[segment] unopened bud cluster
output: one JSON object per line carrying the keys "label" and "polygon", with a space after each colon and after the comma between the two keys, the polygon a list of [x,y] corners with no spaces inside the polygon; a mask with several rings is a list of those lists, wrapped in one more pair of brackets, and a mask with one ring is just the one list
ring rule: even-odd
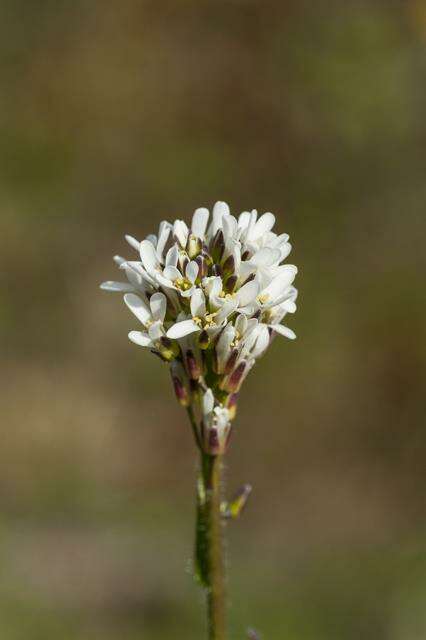
{"label": "unopened bud cluster", "polygon": [[166,362],[170,363],[172,380],[177,399],[184,406],[198,407],[200,415],[199,442],[206,454],[217,455],[225,453],[231,430],[231,423],[236,414],[237,396],[244,380],[258,358],[262,356],[276,333],[294,339],[294,333],[281,323],[285,315],[296,310],[297,289],[292,285],[297,271],[295,266],[283,263],[291,251],[287,233],[279,235],[272,231],[276,218],[269,212],[258,217],[257,211],[243,212],[237,217],[231,215],[228,205],[219,201],[213,208],[211,219],[208,209],[202,208],[195,210],[190,229],[183,220],[161,223],[158,234],[149,236],[141,242],[130,236],[125,238],[137,254],[135,261],[116,256],[114,260],[127,278],[126,282],[105,282],[100,286],[106,290],[124,293],[124,302],[142,325],[142,330],[132,331],[128,335],[132,342],[148,348]]}

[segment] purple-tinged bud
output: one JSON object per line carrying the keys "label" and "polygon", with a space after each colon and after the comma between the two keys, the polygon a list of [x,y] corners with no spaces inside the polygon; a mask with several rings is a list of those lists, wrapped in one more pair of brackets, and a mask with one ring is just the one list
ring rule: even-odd
{"label": "purple-tinged bud", "polygon": [[226,451],[228,446],[231,429],[230,422],[226,425],[216,424],[206,425],[205,422],[203,427],[204,437],[204,447],[205,452],[211,455],[223,455]]}
{"label": "purple-tinged bud", "polygon": [[179,403],[184,407],[188,407],[190,403],[189,393],[181,381],[177,376],[172,375],[172,381],[176,397]]}
{"label": "purple-tinged bud", "polygon": [[198,363],[193,351],[188,349],[186,352],[186,362],[189,375],[192,380],[198,380],[201,375],[201,371]]}
{"label": "purple-tinged bud", "polygon": [[229,275],[234,274],[235,270],[235,260],[233,256],[234,255],[231,255],[227,257],[222,266],[222,270],[225,277]]}
{"label": "purple-tinged bud", "polygon": [[221,266],[219,264],[215,263],[212,268],[212,274],[215,276],[222,276],[223,274]]}
{"label": "purple-tinged bud", "polygon": [[239,394],[234,393],[229,396],[226,405],[227,408],[229,413],[229,417],[231,421],[235,419],[237,411],[238,395]]}
{"label": "purple-tinged bud", "polygon": [[207,274],[208,272],[208,268],[205,260],[202,255],[198,255],[195,259],[195,261],[197,264],[199,269],[197,277],[197,282],[201,281]]}
{"label": "purple-tinged bud", "polygon": [[244,251],[241,257],[242,262],[243,261],[247,261],[250,258],[251,254],[252,253],[248,250]]}
{"label": "purple-tinged bud", "polygon": [[235,393],[239,391],[241,385],[244,378],[244,374],[246,370],[247,366],[247,361],[242,361],[236,368],[228,377],[225,381],[224,384],[226,390],[231,393]]}
{"label": "purple-tinged bud", "polygon": [[253,629],[249,628],[247,631],[247,636],[248,640],[261,640],[261,637],[257,631]]}
{"label": "purple-tinged bud", "polygon": [[190,391],[188,377],[182,364],[179,361],[175,360],[171,362],[170,369],[172,380],[173,385],[176,396],[180,404],[185,407],[189,406],[191,399],[191,393]]}
{"label": "purple-tinged bud", "polygon": [[236,275],[231,275],[226,281],[223,287],[225,293],[230,293],[231,295],[234,291],[238,281],[238,276]]}
{"label": "purple-tinged bud", "polygon": [[199,346],[202,350],[206,350],[209,347],[210,343],[210,338],[207,331],[206,330],[202,330],[199,334],[198,338],[198,342]]}
{"label": "purple-tinged bud", "polygon": [[218,432],[216,428],[215,427],[211,427],[208,431],[208,451],[213,455],[215,455],[219,453],[220,445],[219,441]]}
{"label": "purple-tinged bud", "polygon": [[231,353],[225,365],[224,370],[224,374],[227,375],[231,373],[234,369],[239,355],[239,350],[235,348],[231,351]]}
{"label": "purple-tinged bud", "polygon": [[212,258],[214,262],[219,263],[222,259],[225,248],[225,243],[223,233],[220,228],[216,233],[211,243],[210,251]]}

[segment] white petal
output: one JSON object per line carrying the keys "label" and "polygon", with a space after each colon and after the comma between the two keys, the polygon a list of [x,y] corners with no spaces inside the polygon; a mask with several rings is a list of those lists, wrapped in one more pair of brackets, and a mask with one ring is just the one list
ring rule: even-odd
{"label": "white petal", "polygon": [[297,309],[296,303],[292,300],[287,300],[283,302],[282,307],[286,312],[291,313],[295,313]]}
{"label": "white petal", "polygon": [[140,254],[143,265],[149,274],[154,271],[158,268],[159,264],[155,249],[152,243],[148,240],[143,240],[140,244]]}
{"label": "white petal", "polygon": [[147,241],[151,242],[152,246],[153,245],[155,249],[157,245],[157,236],[154,234],[149,234],[146,238]]}
{"label": "white petal", "polygon": [[221,308],[217,313],[215,317],[215,322],[219,325],[231,315],[236,309],[238,305],[238,300],[235,298],[230,300],[227,300]]}
{"label": "white petal", "polygon": [[163,324],[162,321],[158,321],[154,322],[149,326],[148,333],[151,340],[156,341],[160,339],[164,334]]}
{"label": "white petal", "polygon": [[274,303],[264,305],[266,308],[271,307],[279,307],[283,312],[283,316],[286,313],[294,313],[297,309],[296,305],[293,299],[289,298],[288,291],[282,296]]}
{"label": "white petal", "polygon": [[178,295],[176,290],[169,286],[170,287],[164,287],[165,291],[165,294],[171,306],[177,314],[179,312],[180,308],[179,296]]}
{"label": "white petal", "polygon": [[226,363],[227,362],[231,352],[231,344],[235,337],[235,329],[232,324],[228,324],[223,330],[217,343],[216,350],[218,365],[218,373],[223,373]]}
{"label": "white petal", "polygon": [[181,338],[185,336],[200,330],[200,326],[191,319],[175,323],[167,332],[167,337],[172,339],[176,339]]}
{"label": "white petal", "polygon": [[184,290],[179,290],[181,297],[186,298],[191,298],[196,289],[196,287],[194,284],[190,289]]}
{"label": "white petal", "polygon": [[258,283],[254,280],[253,280],[242,286],[236,293],[236,296],[238,300],[240,306],[244,306],[248,305],[255,300],[256,296],[257,296],[259,291],[259,287]]}
{"label": "white petal", "polygon": [[250,240],[256,240],[261,237],[272,229],[275,223],[275,216],[269,212],[262,215],[258,220],[254,226],[250,235]]}
{"label": "white petal", "polygon": [[281,256],[280,261],[280,262],[286,259],[291,252],[292,248],[292,245],[289,243],[283,243],[280,247]]}
{"label": "white petal", "polygon": [[115,255],[113,258],[114,262],[119,266],[125,262],[127,261],[122,257],[118,255]]}
{"label": "white petal", "polygon": [[177,279],[178,279],[182,278],[182,274],[180,272],[176,267],[172,266],[168,266],[164,269],[163,274],[163,276],[167,279],[173,282]]}
{"label": "white petal", "polygon": [[272,249],[268,247],[264,247],[255,253],[249,262],[259,267],[269,267],[279,262],[281,257],[281,253],[279,249]]}
{"label": "white petal", "polygon": [[292,283],[297,273],[297,268],[293,265],[284,265],[280,272],[261,293],[261,295],[267,297],[267,302],[272,302],[278,299]]}
{"label": "white petal", "polygon": [[256,329],[259,324],[258,320],[255,318],[249,318],[247,322],[247,328],[245,332],[245,334],[246,336],[251,334]]}
{"label": "white petal", "polygon": [[195,281],[198,275],[199,270],[199,266],[197,262],[193,261],[190,261],[187,265],[185,273],[187,278],[190,282],[195,283]]}
{"label": "white petal", "polygon": [[129,245],[137,251],[139,251],[140,246],[140,242],[132,236],[127,234],[126,233],[125,238]]}
{"label": "white petal", "polygon": [[165,263],[166,267],[168,266],[172,266],[176,267],[178,262],[179,255],[179,251],[177,246],[175,243],[169,250],[166,255]]}
{"label": "white petal", "polygon": [[141,287],[143,283],[142,276],[140,272],[129,266],[129,263],[126,263],[125,268],[125,272],[129,282],[135,287]]}
{"label": "white petal", "polygon": [[248,325],[248,321],[246,317],[246,316],[239,314],[236,319],[235,322],[235,328],[237,332],[241,335],[244,335]]}
{"label": "white petal", "polygon": [[203,397],[203,414],[206,416],[212,412],[214,407],[214,396],[212,390],[209,388],[205,393]]}
{"label": "white petal", "polygon": [[260,328],[258,325],[255,330],[245,337],[243,345],[243,351],[244,355],[249,355],[251,352],[254,346],[259,335],[259,332]]}
{"label": "white petal", "polygon": [[267,348],[269,346],[270,338],[268,327],[265,325],[260,325],[258,334],[256,342],[254,347],[252,350],[252,355],[256,358],[261,356]]}
{"label": "white petal", "polygon": [[235,269],[235,273],[239,274],[241,263],[241,245],[238,241],[236,244],[235,242],[232,248],[231,253],[234,259]]}
{"label": "white petal", "polygon": [[219,201],[214,204],[212,215],[213,217],[211,233],[213,237],[220,228],[221,228],[222,224],[222,219],[223,215],[230,213],[229,206],[224,202]]}
{"label": "white petal", "polygon": [[163,221],[160,223],[158,240],[156,250],[158,259],[162,262],[164,249],[168,240],[171,230],[171,225],[167,221]]}
{"label": "white petal", "polygon": [[204,278],[203,282],[203,286],[205,287],[206,292],[208,296],[213,298],[219,296],[222,290],[223,286],[222,280],[220,276],[212,276],[207,278]]}
{"label": "white petal", "polygon": [[271,328],[276,332],[292,340],[296,338],[296,335],[292,330],[285,326],[280,324],[275,324],[277,325],[270,325]]}
{"label": "white petal", "polygon": [[194,213],[192,220],[192,224],[191,227],[193,234],[199,238],[203,239],[204,238],[208,222],[209,212],[207,208],[198,208]]}
{"label": "white petal", "polygon": [[129,340],[136,344],[144,347],[148,347],[152,345],[152,343],[151,339],[148,334],[138,331],[132,331],[128,334]]}
{"label": "white petal", "polygon": [[275,237],[269,245],[273,248],[280,248],[283,244],[287,243],[289,239],[289,236],[286,232]]}
{"label": "white petal", "polygon": [[196,288],[191,297],[191,312],[193,317],[201,317],[205,316],[206,312],[205,296],[203,292],[200,288]]}
{"label": "white petal", "polygon": [[226,437],[226,433],[222,435],[220,432],[224,430],[228,426],[229,420],[229,410],[224,407],[216,407],[214,410],[215,425],[219,432],[219,439],[221,435]]}
{"label": "white petal", "polygon": [[154,321],[159,321],[163,322],[166,314],[167,302],[166,296],[160,292],[156,292],[151,296],[150,301],[150,306],[152,317]]}
{"label": "white petal", "polygon": [[225,242],[232,238],[236,235],[238,224],[236,219],[233,215],[225,214],[222,218],[222,225],[224,236]]}
{"label": "white petal", "polygon": [[150,275],[146,271],[142,266],[140,262],[134,261],[128,261],[121,264],[120,268],[125,270],[128,278],[129,278],[129,270],[133,271],[137,274],[141,276],[141,278],[147,282],[151,285],[155,286],[155,279]]}
{"label": "white petal", "polygon": [[250,317],[254,315],[258,310],[258,306],[256,304],[252,304],[244,307],[239,307],[238,311],[239,311],[240,314],[244,314],[245,316]]}
{"label": "white petal", "polygon": [[248,227],[250,220],[251,215],[250,212],[246,211],[241,213],[238,219],[238,227],[243,230],[244,230]]}
{"label": "white petal", "polygon": [[257,218],[257,209],[256,211],[255,209],[251,211],[249,221],[246,232],[244,236],[246,240],[247,241],[251,240],[253,230],[255,226]]}
{"label": "white petal", "polygon": [[149,309],[144,301],[138,296],[132,293],[128,293],[124,297],[125,302],[128,307],[140,321],[144,324],[151,320],[151,314]]}
{"label": "white petal", "polygon": [[133,291],[133,286],[129,283],[110,281],[106,281],[101,284],[100,287],[103,290],[113,292],[126,292]]}
{"label": "white petal", "polygon": [[188,235],[188,228],[185,222],[181,220],[177,220],[174,222],[173,231],[174,235],[177,239],[183,248],[186,246]]}

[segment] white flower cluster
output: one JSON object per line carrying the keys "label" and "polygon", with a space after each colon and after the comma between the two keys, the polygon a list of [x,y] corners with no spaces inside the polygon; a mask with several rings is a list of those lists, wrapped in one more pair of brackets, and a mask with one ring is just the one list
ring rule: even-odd
{"label": "white flower cluster", "polygon": [[272,231],[275,221],[273,213],[265,213],[259,217],[255,210],[233,217],[226,202],[216,202],[211,219],[208,209],[200,208],[195,211],[190,229],[183,220],[161,223],[157,236],[151,235],[140,242],[129,235],[125,238],[138,255],[134,261],[115,256],[114,260],[127,277],[127,282],[106,282],[101,285],[102,290],[124,292],[124,302],[142,324],[142,330],[129,332],[129,337],[132,342],[150,349],[171,365],[172,378],[177,397],[183,406],[195,404],[202,393],[200,442],[205,451],[214,455],[225,451],[230,432],[230,424],[235,414],[237,395],[243,381],[256,361],[266,350],[276,333],[294,339],[294,332],[281,323],[285,315],[296,310],[297,289],[292,285],[298,268],[284,262],[291,250],[287,234],[278,235]]}

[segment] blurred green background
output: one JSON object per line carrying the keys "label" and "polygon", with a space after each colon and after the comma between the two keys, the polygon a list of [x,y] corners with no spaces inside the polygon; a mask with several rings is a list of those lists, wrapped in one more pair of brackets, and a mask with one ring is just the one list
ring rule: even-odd
{"label": "blurred green background", "polygon": [[420,640],[426,637],[425,407],[426,57],[426,3],[421,1],[230,1],[134,2],[2,0],[0,30],[0,146],[1,412],[3,435],[0,450],[0,638],[7,640],[198,640],[204,637],[203,599],[191,577],[195,453],[184,412],[175,404],[165,366],[127,341],[127,331],[136,326],[119,298],[99,291],[98,283],[116,276],[112,254],[130,255],[122,234],[147,235],[164,219],[189,218],[195,208],[226,199],[234,212],[254,207],[277,214],[279,230],[289,232],[295,249],[290,259],[299,266],[300,311],[290,320],[298,341],[277,340],[245,384],[228,464],[229,492],[248,480],[255,488],[243,519],[229,527],[231,639],[242,639],[247,625],[260,629],[264,640]]}

